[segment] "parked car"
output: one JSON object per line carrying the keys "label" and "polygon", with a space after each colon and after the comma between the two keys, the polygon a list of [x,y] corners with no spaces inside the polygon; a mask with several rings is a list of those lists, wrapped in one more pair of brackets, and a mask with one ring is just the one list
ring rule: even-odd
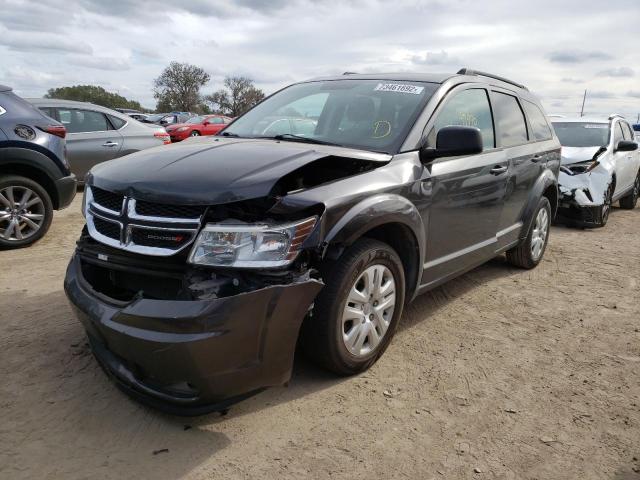
{"label": "parked car", "polygon": [[77,177],[79,181],[83,182],[88,171],[96,164],[156,146],[170,143],[170,139],[163,127],[151,127],[135,120],[126,115],[104,107],[88,103],[54,99],[29,99],[30,102],[51,118],[58,120],[67,128],[67,157],[72,171]]}
{"label": "parked car", "polygon": [[[548,241],[550,220],[556,212],[560,145],[537,99],[522,85],[495,76],[465,69],[456,74],[339,75],[295,84],[276,93],[233,122],[218,136],[201,138],[99,165],[88,175],[84,207],[87,222],[67,271],[64,288],[88,335],[93,354],[122,389],[142,401],[174,413],[195,414],[223,408],[262,389],[288,382],[300,329],[302,351],[336,374],[349,375],[365,371],[383,354],[393,335],[405,305],[418,295],[505,252],[509,264],[531,269],[541,261]],[[305,135],[285,132],[264,136],[265,119],[290,118],[293,110],[302,118],[318,118],[315,130]]]}
{"label": "parked car", "polygon": [[127,115],[136,120],[145,123],[147,123],[148,122],[144,122],[147,120],[148,116],[147,114],[139,113],[128,113]]}
{"label": "parked car", "polygon": [[200,116],[195,116],[189,119],[184,123],[167,126],[166,131],[170,136],[172,142],[177,142],[190,137],[194,137],[206,135],[214,135],[220,132],[226,125],[230,123],[232,119],[228,117],[220,115],[202,115]]}
{"label": "parked car", "polygon": [[169,113],[162,113],[149,115],[144,121],[146,123],[154,123],[158,125],[165,126],[177,124],[181,124],[185,122],[194,116],[194,114],[189,112],[173,112]]}
{"label": "parked car", "polygon": [[560,200],[558,214],[558,221],[581,227],[603,227],[607,222],[613,203],[619,200],[621,208],[632,209],[636,206],[640,190],[640,151],[632,130],[627,121],[618,115],[613,115],[607,118],[591,118],[581,117],[553,120],[553,126],[562,145],[562,163],[559,179]]}
{"label": "parked car", "polygon": [[54,210],[62,209],[70,204],[76,194],[76,180],[70,169],[65,157],[65,143],[66,129],[62,124],[46,116],[26,101],[12,92],[11,88],[0,85],[0,249],[23,247],[30,245],[43,237],[50,227]]}
{"label": "parked car", "polygon": [[633,130],[637,141],[640,141],[640,123],[638,124],[636,124],[632,125]]}

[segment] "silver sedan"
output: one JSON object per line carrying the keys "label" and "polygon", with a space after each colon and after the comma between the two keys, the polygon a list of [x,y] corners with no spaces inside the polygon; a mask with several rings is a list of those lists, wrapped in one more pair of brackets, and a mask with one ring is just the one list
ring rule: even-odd
{"label": "silver sedan", "polygon": [[170,138],[163,127],[142,123],[120,112],[89,103],[55,99],[27,99],[48,116],[62,123],[67,128],[67,157],[72,171],[82,183],[88,171],[96,164],[149,148],[170,143]]}

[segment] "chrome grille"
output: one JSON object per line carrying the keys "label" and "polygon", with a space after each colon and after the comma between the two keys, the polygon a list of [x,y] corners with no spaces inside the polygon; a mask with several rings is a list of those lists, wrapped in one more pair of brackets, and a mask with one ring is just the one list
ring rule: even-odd
{"label": "chrome grille", "polygon": [[[116,248],[142,254],[158,256],[168,256],[177,253],[193,242],[200,226],[200,221],[206,207],[199,207],[156,204],[144,201],[144,207],[140,210],[138,201],[134,198],[120,195],[95,187],[86,186],[85,209],[89,233],[97,241]],[[118,208],[118,198],[120,203]]]}

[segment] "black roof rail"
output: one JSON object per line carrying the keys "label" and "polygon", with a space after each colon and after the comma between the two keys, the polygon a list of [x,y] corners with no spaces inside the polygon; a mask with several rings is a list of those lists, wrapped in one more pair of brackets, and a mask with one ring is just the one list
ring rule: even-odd
{"label": "black roof rail", "polygon": [[11,87],[0,84],[0,92],[3,92],[12,91],[12,89]]}
{"label": "black roof rail", "polygon": [[343,75],[355,75],[358,73],[356,72],[347,71],[342,74]]}
{"label": "black roof rail", "polygon": [[505,82],[523,89],[529,91],[527,87],[523,85],[508,79],[507,78],[492,74],[467,68],[462,68],[456,73],[462,75],[474,75],[483,76],[491,78]]}

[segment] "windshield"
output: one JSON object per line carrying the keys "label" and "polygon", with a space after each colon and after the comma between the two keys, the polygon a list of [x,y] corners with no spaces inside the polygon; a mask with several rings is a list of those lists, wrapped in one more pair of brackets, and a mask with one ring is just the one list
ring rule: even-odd
{"label": "windshield", "polygon": [[191,118],[187,121],[184,123],[191,124],[199,124],[203,122],[208,117],[202,116],[196,116]]}
{"label": "windshield", "polygon": [[157,121],[163,118],[167,114],[153,114],[148,116],[147,115],[147,120],[153,121]]}
{"label": "windshield", "polygon": [[587,147],[606,146],[609,142],[609,125],[605,123],[573,122],[553,122],[553,126],[562,146],[569,147]]}
{"label": "windshield", "polygon": [[278,138],[283,140],[335,144],[348,147],[391,153],[397,152],[420,112],[439,84],[419,82],[345,79],[341,80],[312,82],[293,85],[273,95],[238,119],[224,131],[226,135],[255,138]]}

